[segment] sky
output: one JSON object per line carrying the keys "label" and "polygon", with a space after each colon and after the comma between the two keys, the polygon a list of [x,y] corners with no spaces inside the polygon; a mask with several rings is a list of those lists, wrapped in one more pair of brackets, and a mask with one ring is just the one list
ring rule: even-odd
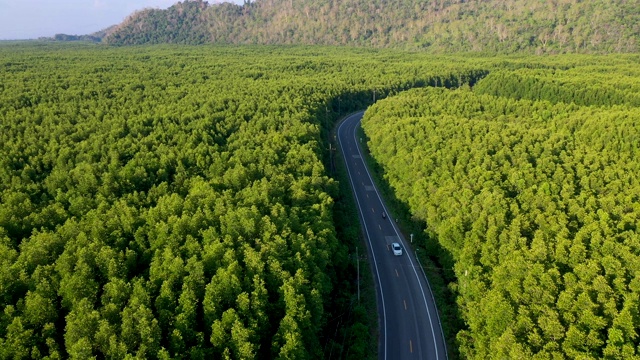
{"label": "sky", "polygon": [[[36,39],[40,37],[51,37],[59,33],[74,35],[83,35],[95,32],[121,22],[134,11],[146,8],[156,8],[165,9],[180,0],[0,0],[0,40]],[[244,0],[225,0],[238,4],[242,4]],[[221,2],[209,0],[210,4]]]}

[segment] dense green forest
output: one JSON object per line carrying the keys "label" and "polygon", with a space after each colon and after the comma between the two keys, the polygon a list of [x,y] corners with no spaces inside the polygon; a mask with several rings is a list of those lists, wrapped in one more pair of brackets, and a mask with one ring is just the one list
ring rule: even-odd
{"label": "dense green forest", "polygon": [[332,127],[339,115],[371,106],[362,122],[371,152],[398,198],[409,206],[414,220],[425,224],[426,248],[441,250],[429,254],[448,276],[451,299],[438,299],[458,306],[461,319],[451,310],[444,316],[453,358],[631,358],[639,356],[640,246],[637,232],[640,220],[638,56],[485,57],[433,56],[419,52],[355,48],[244,46],[165,46],[108,47],[87,44],[11,43],[0,46],[0,237],[0,358],[224,358],[241,359],[368,358],[376,329],[366,329],[370,315],[354,304],[355,262],[352,254],[358,240],[354,229],[345,237],[343,226],[357,225],[357,217],[336,212],[345,197],[329,164]]}
{"label": "dense green forest", "polygon": [[353,308],[355,273],[353,251],[358,236],[338,239],[334,209],[339,187],[327,168],[329,131],[338,114],[364,108],[373,101],[415,86],[473,83],[487,72],[461,59],[358,49],[287,47],[215,47],[165,46],[114,48],[85,44],[20,43],[0,45],[0,317],[0,359],[9,358],[226,358],[243,359],[266,358],[298,359],[327,357],[360,359],[367,356],[366,346],[350,346],[368,333],[358,318],[371,316]]}
{"label": "dense green forest", "polygon": [[427,238],[442,245],[441,259],[450,258],[456,281],[450,284],[465,323],[456,336],[462,358],[537,359],[627,359],[640,357],[640,235],[640,115],[637,78],[640,73],[637,56],[587,58],[574,56],[534,60],[525,67],[506,62],[472,87],[414,89],[378,102],[366,112],[363,124],[371,154],[380,165],[397,197],[409,206],[415,220],[424,221]]}
{"label": "dense green forest", "polygon": [[268,0],[246,1],[243,6],[226,3],[210,5],[206,2],[184,0],[165,10],[147,9],[136,12],[120,24],[90,37],[101,38],[105,43],[120,45],[159,43],[201,44],[206,43],[252,44],[303,44],[348,45],[426,50],[432,52],[458,52],[462,51],[510,53],[561,53],[572,52],[607,53],[638,52],[640,33],[640,3],[632,0],[602,0],[586,1],[564,0],[541,1],[505,0],[471,1],[455,0]]}

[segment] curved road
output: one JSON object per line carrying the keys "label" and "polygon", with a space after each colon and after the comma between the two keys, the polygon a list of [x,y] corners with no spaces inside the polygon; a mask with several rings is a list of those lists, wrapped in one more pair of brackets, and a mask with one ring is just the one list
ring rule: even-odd
{"label": "curved road", "polygon": [[[448,359],[442,331],[435,303],[426,277],[411,251],[407,251],[406,241],[393,220],[382,216],[383,211],[388,213],[368,170],[365,165],[356,131],[364,112],[360,112],[346,118],[338,127],[338,142],[345,161],[368,247],[368,253],[376,285],[380,332],[379,337],[379,359]],[[390,246],[393,241],[401,244],[403,251],[402,256],[394,256]]]}

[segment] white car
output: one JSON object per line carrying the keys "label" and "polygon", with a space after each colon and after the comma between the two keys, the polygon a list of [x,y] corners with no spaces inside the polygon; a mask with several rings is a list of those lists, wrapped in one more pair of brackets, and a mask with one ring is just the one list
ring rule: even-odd
{"label": "white car", "polygon": [[399,243],[395,242],[391,244],[391,247],[394,255],[399,256],[403,255],[402,254],[402,249]]}

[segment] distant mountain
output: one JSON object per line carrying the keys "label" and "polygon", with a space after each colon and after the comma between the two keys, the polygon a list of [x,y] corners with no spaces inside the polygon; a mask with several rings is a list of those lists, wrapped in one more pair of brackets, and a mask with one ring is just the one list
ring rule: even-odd
{"label": "distant mountain", "polygon": [[147,9],[132,14],[124,22],[105,31],[101,40],[107,44],[124,45],[151,43],[184,43],[193,44],[216,43],[247,44],[319,44],[424,49],[435,52],[465,51],[511,53],[517,52],[540,53],[586,52],[599,53],[638,52],[640,29],[640,2],[636,0],[429,0],[266,0],[248,1],[242,6],[229,3],[213,4],[198,0],[180,2],[165,10]]}

